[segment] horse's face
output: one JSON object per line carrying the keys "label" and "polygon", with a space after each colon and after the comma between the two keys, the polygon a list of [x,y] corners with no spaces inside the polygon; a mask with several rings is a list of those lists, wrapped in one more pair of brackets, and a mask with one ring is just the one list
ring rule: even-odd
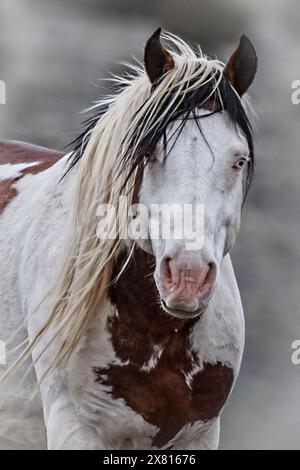
{"label": "horse's face", "polygon": [[[193,119],[187,120],[179,134],[174,131],[174,127],[180,125],[180,121],[173,122],[167,130],[167,158],[162,143],[158,146],[151,160],[145,168],[139,198],[141,203],[147,207],[151,215],[151,229],[149,246],[156,259],[155,280],[161,299],[162,306],[169,314],[181,318],[194,318],[207,308],[217,283],[223,257],[230,251],[234,244],[240,227],[240,217],[243,200],[243,180],[250,158],[250,151],[246,140],[232,123],[225,111],[213,113],[206,109],[198,109]],[[256,56],[247,40],[243,39],[239,48],[232,57],[225,71],[239,93],[243,94],[253,79],[256,67]],[[158,67],[151,70],[151,60],[146,56],[146,67],[150,79]],[[249,76],[236,76],[236,68],[242,74],[244,64]],[[167,68],[172,66],[170,56],[164,51]],[[160,207],[159,216],[153,214],[152,207]],[[255,60],[252,68],[248,65]],[[158,47],[156,42],[152,47]]]}
{"label": "horse's face", "polygon": [[[246,141],[238,134],[225,113],[217,113],[199,120],[204,135],[200,133],[196,120],[188,120],[176,141],[168,143],[172,149],[166,159],[158,147],[156,154],[145,169],[140,194],[140,202],[150,209],[158,204],[161,209],[159,220],[151,222],[160,226],[159,236],[152,236],[151,244],[156,260],[155,280],[165,309],[170,313],[187,316],[196,314],[206,308],[216,285],[223,257],[232,248],[239,230],[241,209],[243,198],[243,175],[249,160],[249,151]],[[174,123],[169,130],[170,136],[178,124]],[[201,110],[198,114],[207,114],[207,111]],[[190,212],[185,209],[190,207]]]}

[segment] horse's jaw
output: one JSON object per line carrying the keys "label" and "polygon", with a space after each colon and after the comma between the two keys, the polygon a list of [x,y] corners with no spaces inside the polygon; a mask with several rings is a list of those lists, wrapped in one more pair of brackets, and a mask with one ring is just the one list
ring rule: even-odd
{"label": "horse's jaw", "polygon": [[172,308],[169,308],[164,300],[165,299],[161,299],[161,306],[164,311],[171,316],[172,316],[178,319],[185,320],[200,318],[203,314],[207,307],[207,306],[198,309],[194,311],[189,312],[189,311]]}

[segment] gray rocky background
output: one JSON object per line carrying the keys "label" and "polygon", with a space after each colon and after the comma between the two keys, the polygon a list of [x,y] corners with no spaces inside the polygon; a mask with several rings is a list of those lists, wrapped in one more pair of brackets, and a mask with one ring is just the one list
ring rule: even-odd
{"label": "gray rocky background", "polygon": [[300,78],[300,5],[298,0],[155,0],[24,0],[0,0],[0,79],[7,83],[7,106],[0,105],[0,137],[29,141],[61,149],[76,135],[80,120],[77,114],[105,91],[106,84],[98,80],[120,70],[118,63],[133,56],[140,57],[146,39],[159,25],[172,31],[191,41],[199,42],[205,50],[225,60],[242,33],[247,33],[256,45],[259,58],[259,73],[251,92],[252,100],[259,117],[256,141],[257,172],[244,214],[242,231],[234,255],[234,259],[246,313],[247,333],[246,350],[241,376],[223,417],[221,443],[222,449],[300,449],[300,368],[291,364],[291,343],[300,337],[300,182],[299,121],[300,107],[291,104],[291,82]]}

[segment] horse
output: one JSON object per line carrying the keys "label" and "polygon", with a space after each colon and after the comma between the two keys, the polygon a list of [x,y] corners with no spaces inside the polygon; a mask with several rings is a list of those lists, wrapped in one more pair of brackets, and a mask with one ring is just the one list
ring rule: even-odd
{"label": "horse", "polygon": [[[161,450],[215,450],[219,447],[220,417],[238,376],[243,355],[245,330],[242,304],[230,257],[240,226],[242,207],[249,188],[254,167],[254,156],[251,108],[247,103],[246,94],[256,74],[257,56],[251,41],[244,35],[226,65],[202,54],[200,47],[193,48],[178,37],[159,29],[146,42],[143,64],[131,65],[125,75],[113,77],[115,92],[99,101],[91,108],[83,129],[67,154],[20,142],[0,140],[0,339],[7,344],[7,365],[1,365],[0,424],[0,447],[4,449]],[[176,209],[171,215],[162,210],[155,228],[170,225],[170,237],[151,230],[143,206],[149,215],[153,206],[174,207],[202,207],[201,232],[175,237],[175,226],[181,216]],[[143,229],[144,237],[133,236],[136,227]],[[122,209],[122,197],[130,204],[129,212]],[[108,208],[116,208],[117,221]],[[193,228],[198,220],[193,219],[188,228]],[[123,236],[130,222],[132,228]]]}

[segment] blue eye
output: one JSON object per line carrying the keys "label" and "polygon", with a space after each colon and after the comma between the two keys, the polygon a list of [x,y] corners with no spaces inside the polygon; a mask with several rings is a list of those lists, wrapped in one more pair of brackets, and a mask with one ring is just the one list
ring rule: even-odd
{"label": "blue eye", "polygon": [[233,167],[233,168],[238,170],[242,170],[247,163],[248,163],[248,159],[244,158],[243,158],[239,160],[238,160]]}

